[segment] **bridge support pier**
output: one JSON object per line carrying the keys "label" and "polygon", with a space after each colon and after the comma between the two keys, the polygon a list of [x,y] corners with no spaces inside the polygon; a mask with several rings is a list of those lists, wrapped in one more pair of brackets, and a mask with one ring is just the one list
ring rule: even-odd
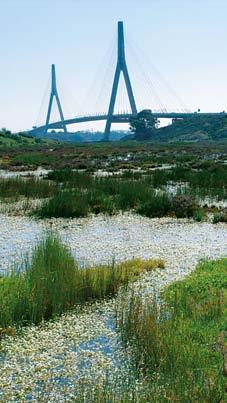
{"label": "bridge support pier", "polygon": [[119,82],[121,71],[123,74],[124,78],[128,96],[132,113],[132,114],[137,115],[137,110],[135,100],[133,93],[129,75],[126,62],[125,55],[124,37],[123,22],[119,20],[118,25],[118,54],[117,63],[112,89],[110,101],[107,118],[104,135],[104,141],[109,141],[109,137],[111,126],[112,121],[113,123],[113,117],[114,109]]}
{"label": "bridge support pier", "polygon": [[67,133],[67,129],[65,124],[64,117],[57,89],[56,80],[55,66],[56,65],[52,64],[51,69],[51,91],[47,114],[45,127],[44,130],[44,134],[46,134],[48,129],[50,118],[53,101],[54,97],[56,98],[57,105],[60,117],[62,123],[62,127],[64,131],[64,133]]}

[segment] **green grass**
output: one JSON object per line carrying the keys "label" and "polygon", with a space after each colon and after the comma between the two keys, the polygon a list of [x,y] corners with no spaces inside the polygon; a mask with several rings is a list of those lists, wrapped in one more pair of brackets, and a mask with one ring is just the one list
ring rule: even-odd
{"label": "green grass", "polygon": [[170,170],[157,170],[152,173],[152,182],[154,187],[158,187],[166,185],[169,181],[176,182],[187,182],[190,188],[190,192],[193,193],[199,197],[217,197],[221,199],[227,198],[227,170],[225,164],[208,164],[204,164],[194,170],[192,167],[187,167],[184,165],[180,165]]}
{"label": "green grass", "polygon": [[57,182],[64,183],[64,186],[68,186],[72,187],[73,186],[79,188],[85,188],[91,186],[93,180],[92,176],[84,172],[81,172],[75,171],[69,168],[63,168],[65,169],[60,169],[54,170],[48,173],[47,178],[47,179],[56,181]]}
{"label": "green grass", "polygon": [[227,258],[214,262],[202,262],[189,277],[166,288],[163,294],[164,303],[161,307],[155,302],[145,300],[140,297],[132,295],[128,303],[123,299],[117,307],[117,321],[122,340],[126,346],[131,345],[133,353],[133,360],[135,371],[135,377],[143,376],[144,382],[143,390],[138,401],[143,403],[143,392],[151,394],[153,401],[162,402],[172,401],[177,402],[215,402],[224,401],[225,385],[222,370],[222,357],[219,341],[220,335],[226,332],[227,300]]}
{"label": "green grass", "polygon": [[138,213],[150,217],[160,217],[170,215],[175,215],[178,217],[193,217],[196,207],[194,199],[187,195],[185,196],[173,197],[162,191],[158,192],[153,189],[150,182],[147,178],[132,179],[116,178],[93,178],[86,173],[82,173],[67,170],[63,171],[55,171],[47,176],[60,182],[67,179],[69,180],[63,183],[53,197],[38,208],[35,214],[42,218],[49,217],[84,217],[92,213],[96,214],[101,213],[114,214],[120,211],[126,211],[133,210]]}
{"label": "green grass", "polygon": [[48,181],[43,181],[43,180],[31,177],[32,178],[25,178],[18,177],[14,178],[0,178],[0,198],[12,198],[14,199],[20,196],[23,196],[29,198],[46,198],[52,196],[56,190],[56,185]]}
{"label": "green grass", "polygon": [[166,193],[156,193],[152,192],[154,193],[150,193],[150,197],[147,198],[144,202],[140,204],[136,211],[139,214],[144,215],[148,217],[159,217],[166,216],[174,214],[172,207],[172,200],[170,196]]}
{"label": "green grass", "polygon": [[62,217],[66,218],[83,217],[87,216],[89,213],[89,207],[87,194],[83,193],[80,191],[75,192],[67,190],[65,191],[61,191],[57,192],[54,196],[47,201],[45,201],[41,207],[36,210],[35,214],[41,218]]}
{"label": "green grass", "polygon": [[[215,174],[213,181],[217,180],[218,187],[209,189],[209,185],[213,185],[213,182],[206,182],[210,176],[208,171],[195,172],[196,175],[207,172],[205,176],[203,176],[189,188],[179,192],[176,196],[170,195],[167,190],[163,187],[170,179],[177,183],[180,179],[188,181],[193,172],[187,168],[177,167],[169,171],[163,171],[159,170],[155,171],[151,174],[143,176],[128,175],[124,175],[117,177],[97,178],[86,172],[80,172],[67,168],[60,170],[54,170],[48,174],[46,180],[16,178],[14,179],[0,179],[0,197],[9,198],[14,198],[20,196],[38,198],[51,198],[42,205],[33,213],[41,218],[58,217],[84,217],[92,213],[96,214],[101,213],[110,214],[114,214],[120,211],[127,211],[131,210],[142,215],[150,217],[175,216],[178,218],[186,218],[193,217],[198,221],[202,221],[205,216],[205,211],[198,206],[198,199],[203,195],[214,194],[219,197],[224,196],[226,188],[224,184],[226,179],[221,165],[220,168],[216,167]],[[206,186],[197,188],[204,182]],[[155,189],[159,186],[162,189]],[[207,169],[211,169],[210,164]],[[222,174],[223,179],[219,178]],[[222,186],[221,191],[219,186]]]}
{"label": "green grass", "polygon": [[162,303],[143,298],[132,293],[130,300],[121,292],[116,301],[116,311],[117,323],[123,345],[130,349],[131,363],[129,375],[119,373],[113,377],[108,373],[100,383],[92,385],[85,380],[75,391],[75,401],[85,401],[97,403],[127,403],[131,402],[140,403],[162,403],[173,402],[187,403],[202,402],[206,403],[225,402],[227,386],[223,370],[223,360],[224,354],[227,350],[226,326],[227,308],[227,258],[216,261],[209,261],[200,263],[192,274],[182,281],[176,282],[164,289],[162,296]]}
{"label": "green grass", "polygon": [[126,211],[133,210],[137,213],[149,217],[175,216],[178,218],[187,218],[195,216],[196,219],[200,218],[195,213],[198,209],[194,199],[187,195],[173,197],[164,192],[156,192],[151,188],[146,187],[140,183],[131,183],[127,182],[117,183],[116,180],[113,187],[111,183],[99,186],[99,184],[90,189],[76,189],[72,190],[68,189],[58,191],[53,197],[43,203],[42,206],[37,208],[34,214],[41,218],[62,217],[68,218],[79,217],[85,217],[92,213],[96,214],[103,213],[111,215],[121,211]]}
{"label": "green grass", "polygon": [[51,145],[51,141],[38,139],[27,135],[27,134],[23,133],[19,133],[15,134],[11,133],[10,131],[5,129],[1,129],[0,132],[0,149],[7,149],[28,147],[32,146],[36,146],[42,144],[46,144],[50,143]]}
{"label": "green grass", "polygon": [[20,154],[12,158],[12,165],[33,166],[49,165],[54,162],[54,158],[51,154],[47,153],[41,153],[34,151],[30,151],[32,152]]}
{"label": "green grass", "polygon": [[0,278],[0,327],[5,328],[10,326],[21,325],[29,323],[38,323],[44,319],[48,319],[65,311],[72,308],[76,304],[82,304],[88,301],[111,297],[115,295],[120,287],[128,284],[128,282],[136,279],[142,271],[152,270],[157,267],[163,267],[163,261],[159,260],[152,260],[144,261],[139,259],[135,259],[128,262],[103,266],[90,267],[81,269],[71,255],[69,250],[56,238],[52,235],[48,235],[46,239],[40,242],[36,247],[30,260],[26,259],[23,265],[23,270],[19,268],[15,268],[14,273],[6,277]]}
{"label": "green grass", "polygon": [[226,209],[223,211],[215,211],[213,217],[213,223],[216,224],[220,222],[227,223],[227,211]]}
{"label": "green grass", "polygon": [[194,220],[198,222],[201,222],[205,220],[206,218],[206,213],[203,211],[205,210],[199,209],[195,211],[194,216]]}

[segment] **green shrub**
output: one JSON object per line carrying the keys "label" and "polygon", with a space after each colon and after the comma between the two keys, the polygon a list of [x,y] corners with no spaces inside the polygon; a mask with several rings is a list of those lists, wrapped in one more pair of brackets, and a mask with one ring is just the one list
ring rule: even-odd
{"label": "green shrub", "polygon": [[197,207],[197,206],[192,196],[188,195],[176,195],[176,196],[172,198],[172,210],[175,214],[177,218],[188,218],[193,217],[196,211]]}
{"label": "green shrub", "polygon": [[47,178],[47,179],[56,181],[57,182],[64,182],[64,184],[68,182],[70,182],[70,187],[73,184],[74,187],[81,188],[86,188],[92,185],[93,180],[92,176],[87,173],[75,171],[69,168],[62,168],[64,169],[60,169],[54,170],[48,173]]}
{"label": "green shrub", "polygon": [[206,215],[204,211],[205,210],[199,209],[195,211],[194,218],[195,221],[200,222],[204,221],[206,217]]}
{"label": "green shrub", "polygon": [[109,178],[96,178],[94,182],[94,188],[95,190],[106,194],[112,196],[114,196],[119,193],[119,187],[120,183],[118,179],[114,178],[115,179]]}
{"label": "green shrub", "polygon": [[117,200],[116,202],[119,209],[124,211],[136,208],[140,203],[145,202],[145,200],[149,197],[150,193],[150,191],[149,187],[146,187],[143,181],[139,182],[140,181],[126,181],[121,183],[120,182],[117,196]]}
{"label": "green shrub", "polygon": [[139,214],[144,215],[148,217],[160,217],[165,216],[171,213],[171,200],[169,196],[165,193],[150,193],[149,199],[141,204],[140,205],[137,209],[136,212]]}
{"label": "green shrub", "polygon": [[215,224],[219,222],[222,222],[227,223],[227,211],[226,209],[221,212],[219,211],[214,213],[213,216],[213,224]]}
{"label": "green shrub", "polygon": [[152,181],[154,188],[157,188],[167,184],[168,179],[168,176],[165,170],[157,169],[152,173]]}
{"label": "green shrub", "polygon": [[49,165],[54,162],[54,157],[51,155],[46,153],[30,152],[31,153],[26,153],[13,157],[12,162],[13,165],[31,165],[38,166],[45,165]]}
{"label": "green shrub", "polygon": [[104,213],[111,215],[115,213],[116,213],[116,208],[113,197],[97,191],[90,191],[88,195],[89,204],[91,212],[95,214]]}
{"label": "green shrub", "polygon": [[213,215],[213,219],[212,220],[213,224],[215,224],[219,222],[220,222],[221,218],[221,213],[219,212],[215,212]]}
{"label": "green shrub", "polygon": [[52,198],[47,201],[39,208],[34,213],[41,218],[63,217],[63,218],[86,217],[89,213],[89,206],[87,194],[79,191],[75,192],[70,191],[66,190],[67,191],[60,191],[53,196]]}

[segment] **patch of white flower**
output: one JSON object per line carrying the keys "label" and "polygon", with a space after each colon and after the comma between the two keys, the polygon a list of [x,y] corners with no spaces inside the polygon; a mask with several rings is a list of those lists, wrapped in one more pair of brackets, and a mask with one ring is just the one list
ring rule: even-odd
{"label": "patch of white flower", "polygon": [[[149,258],[162,258],[166,264],[166,268],[144,274],[134,286],[137,291],[150,295],[157,292],[165,285],[188,274],[196,265],[200,259],[227,256],[227,225],[223,223],[213,224],[206,222],[199,223],[188,220],[178,220],[171,218],[160,218],[151,219],[127,213],[111,217],[99,216],[73,220],[55,219],[42,221],[24,217],[0,216],[0,267],[2,272],[8,272],[13,262],[21,263],[24,253],[31,253],[33,246],[48,230],[55,230],[63,242],[69,246],[74,256],[83,264],[93,264],[130,259],[134,257]],[[25,328],[14,337],[6,337],[1,341],[0,360],[0,402],[23,402],[31,400],[37,402],[74,402],[77,386],[84,383],[100,384],[104,378],[107,370],[112,378],[117,374],[128,374],[128,355],[122,348],[114,324],[114,301],[102,301],[68,313],[53,321],[36,326]]]}

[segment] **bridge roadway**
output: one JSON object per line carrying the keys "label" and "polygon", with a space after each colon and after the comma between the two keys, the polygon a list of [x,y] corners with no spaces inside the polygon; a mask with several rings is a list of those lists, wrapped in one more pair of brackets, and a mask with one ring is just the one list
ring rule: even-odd
{"label": "bridge roadway", "polygon": [[[167,112],[161,112],[159,113],[153,113],[153,116],[157,118],[165,118],[174,119],[178,118],[179,119],[197,117],[213,117],[220,116],[227,117],[227,112],[222,112],[218,113],[212,112],[203,113],[199,112],[199,113],[194,112],[194,113],[188,112],[190,113]],[[88,116],[76,117],[69,119],[64,120],[65,126],[78,123],[107,120],[107,114],[102,115],[92,115]],[[127,113],[125,114],[117,114],[113,115],[112,123],[128,123],[130,118],[134,115]],[[42,134],[47,126],[44,125],[42,126],[36,127],[27,132],[32,135],[38,134]],[[62,128],[62,122],[60,121],[49,123],[48,128],[53,130]]]}

